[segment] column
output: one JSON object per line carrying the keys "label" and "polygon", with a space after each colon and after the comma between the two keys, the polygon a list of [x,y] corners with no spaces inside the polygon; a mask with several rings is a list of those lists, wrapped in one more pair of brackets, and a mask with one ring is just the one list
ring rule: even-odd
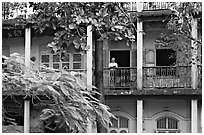
{"label": "column", "polygon": [[197,100],[196,99],[192,99],[191,102],[191,132],[193,133],[197,133],[198,131],[198,109]]}
{"label": "column", "polygon": [[[191,80],[192,88],[195,89],[197,88],[197,75],[198,77],[197,72],[198,72],[197,65],[197,43],[193,40],[191,40],[191,45],[192,51],[191,49],[192,54],[191,65]],[[195,39],[197,39],[197,31],[198,33],[197,28],[197,19],[192,19],[191,25],[192,27],[192,37]]]}
{"label": "column", "polygon": [[27,99],[25,100],[24,101],[24,133],[29,133],[30,131],[30,101],[31,100]]}
{"label": "column", "polygon": [[137,133],[142,133],[143,131],[143,100],[139,99],[137,101]]}
{"label": "column", "polygon": [[[87,51],[87,60],[86,58],[87,62],[86,66],[87,72],[87,86],[92,86],[92,25],[88,25],[90,26],[87,26],[87,46],[91,46],[90,47]],[[88,120],[87,133],[91,133],[92,132],[92,128],[93,124],[90,120]],[[90,88],[91,90],[91,87],[87,87]]]}
{"label": "column", "polygon": [[138,90],[142,90],[143,76],[142,77],[143,72],[142,68],[143,64],[143,33],[142,29],[143,25],[141,24],[144,24],[140,21],[138,22],[137,23],[137,88]]}
{"label": "column", "polygon": [[[30,63],[31,49],[31,28],[29,27],[30,28],[25,28],[25,66],[28,68],[30,67]],[[29,99],[25,99],[24,102],[24,133],[29,133],[30,129],[30,101]],[[27,20],[28,19],[29,11],[29,3],[27,3],[27,11],[28,11],[26,15]],[[29,76],[29,72],[27,71],[25,72],[26,76]],[[25,69],[28,70],[29,70],[29,69]]]}
{"label": "column", "polygon": [[87,67],[87,85],[92,85],[92,25],[88,25],[90,26],[87,26],[87,46],[91,46],[90,47],[87,51],[87,65],[86,63]]}

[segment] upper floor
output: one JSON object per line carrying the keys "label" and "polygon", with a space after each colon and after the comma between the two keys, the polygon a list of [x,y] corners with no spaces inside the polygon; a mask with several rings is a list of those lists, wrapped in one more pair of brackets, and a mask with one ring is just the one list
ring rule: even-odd
{"label": "upper floor", "polygon": [[[165,88],[179,88],[183,89],[192,88],[192,81],[196,79],[196,85],[201,88],[201,81],[202,77],[201,68],[201,46],[198,46],[197,51],[197,60],[198,65],[195,71],[189,61],[191,60],[191,41],[180,37],[175,37],[172,33],[172,31],[167,28],[167,21],[163,21],[155,19],[153,20],[143,20],[141,29],[142,33],[140,36],[136,36],[136,41],[128,44],[126,40],[121,40],[117,41],[113,40],[103,40],[103,79],[104,89],[108,91],[111,90],[137,90],[138,84],[142,84],[142,87],[146,89]],[[49,35],[49,36],[32,37],[31,50],[31,57],[35,59],[34,68],[39,69],[42,64],[55,69],[65,69],[69,71],[74,70],[80,72],[86,72],[88,63],[87,62],[88,57],[86,51],[81,51],[75,48],[71,45],[63,56],[57,55],[51,52],[47,46],[53,39],[53,37]],[[2,51],[3,55],[9,56],[9,54],[16,52],[24,55],[24,37],[14,38],[2,38]],[[162,13],[166,9],[170,7],[171,3],[161,2],[142,2],[142,11],[158,10]],[[95,71],[95,46],[100,43],[93,40],[92,52],[93,56],[92,58],[93,72],[93,85],[94,83]],[[111,69],[108,66],[112,57],[116,58],[116,63],[118,64],[118,68]],[[127,9],[133,11],[137,11],[137,7],[135,1],[126,5]],[[197,28],[198,36],[202,36],[202,32],[200,28]],[[192,78],[192,72],[195,72],[196,78]],[[142,51],[137,49],[142,46]],[[185,48],[179,48],[176,46],[181,46]],[[138,80],[139,75],[142,79]]]}

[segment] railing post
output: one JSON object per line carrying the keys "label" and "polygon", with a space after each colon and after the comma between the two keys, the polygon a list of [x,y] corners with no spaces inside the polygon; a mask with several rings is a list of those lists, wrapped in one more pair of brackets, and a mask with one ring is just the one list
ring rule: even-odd
{"label": "railing post", "polygon": [[143,78],[142,79],[143,75],[143,22],[139,21],[137,23],[137,88],[138,90],[142,90]]}
{"label": "railing post", "polygon": [[[193,40],[191,40],[191,45],[192,51],[191,49],[192,53],[191,66],[191,80],[192,88],[195,89],[197,88],[197,71],[198,73],[197,64],[197,42],[196,42]],[[197,19],[192,19],[191,26],[192,24],[192,37],[195,39],[197,39],[197,31],[198,33],[197,28]]]}
{"label": "railing post", "polygon": [[136,7],[137,12],[142,12],[143,8],[143,2],[137,2],[137,9]]}

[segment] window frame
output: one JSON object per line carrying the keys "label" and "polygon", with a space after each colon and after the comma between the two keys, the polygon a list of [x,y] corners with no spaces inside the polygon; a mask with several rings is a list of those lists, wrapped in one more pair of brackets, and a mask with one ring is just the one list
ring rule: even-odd
{"label": "window frame", "polygon": [[[123,130],[125,130],[128,134],[129,132],[129,119],[127,117],[121,116],[116,116],[117,118],[117,127],[113,127],[109,126],[108,133],[112,133],[110,132],[113,131],[113,130],[117,132],[118,133],[119,133]],[[120,122],[121,118],[128,120],[127,121],[127,127],[120,127]]]}
{"label": "window frame", "polygon": [[[67,63],[69,64],[69,68],[68,69],[64,69],[67,70],[74,69],[79,70],[77,69],[82,69],[83,65],[83,55],[80,53],[67,53],[69,57],[69,61],[62,61],[60,57],[59,62],[54,62],[53,59],[55,55],[58,55],[56,54],[52,54],[46,51],[42,51],[40,54],[40,65],[44,65],[45,64],[49,65],[50,69],[51,68],[55,67],[52,65],[57,64],[59,64],[59,68],[57,69],[62,70],[62,67],[63,63]],[[49,62],[42,62],[42,56],[45,55],[49,56]],[[80,60],[82,61],[74,61],[74,55],[76,54],[80,55]],[[80,63],[80,68],[74,68],[74,63]]]}
{"label": "window frame", "polygon": [[[157,130],[156,128],[156,133],[167,133],[172,132],[179,133],[180,132],[179,127],[179,120],[173,117],[165,116],[166,117],[161,117],[156,120],[156,126]],[[173,129],[169,129],[169,119],[175,120],[177,124],[177,128]],[[163,119],[166,119],[165,127],[167,128],[158,128],[158,121]]]}

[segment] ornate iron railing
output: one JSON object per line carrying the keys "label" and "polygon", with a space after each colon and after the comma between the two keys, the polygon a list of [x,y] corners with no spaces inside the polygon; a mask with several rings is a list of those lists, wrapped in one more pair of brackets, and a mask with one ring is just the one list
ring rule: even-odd
{"label": "ornate iron railing", "polygon": [[[173,2],[143,2],[142,6],[143,6],[142,10],[144,11],[151,10],[156,10],[165,9],[169,9],[171,6]],[[127,9],[125,10],[132,11],[137,11],[137,3],[135,2],[126,2],[124,5],[124,7]]]}
{"label": "ornate iron railing", "polygon": [[156,10],[165,9],[169,9],[171,7],[172,3],[173,2],[143,2],[143,10]]}
{"label": "ornate iron railing", "polygon": [[191,86],[191,67],[189,66],[181,66],[175,67],[163,66],[160,66],[156,67],[143,67],[143,87],[146,88],[156,88],[154,87],[163,88],[171,87],[186,88],[190,88]]}
{"label": "ornate iron railing", "polygon": [[118,68],[105,68],[103,69],[104,89],[117,90],[125,90],[133,88],[136,88],[137,81],[136,77],[137,69],[132,67],[122,67]]}

